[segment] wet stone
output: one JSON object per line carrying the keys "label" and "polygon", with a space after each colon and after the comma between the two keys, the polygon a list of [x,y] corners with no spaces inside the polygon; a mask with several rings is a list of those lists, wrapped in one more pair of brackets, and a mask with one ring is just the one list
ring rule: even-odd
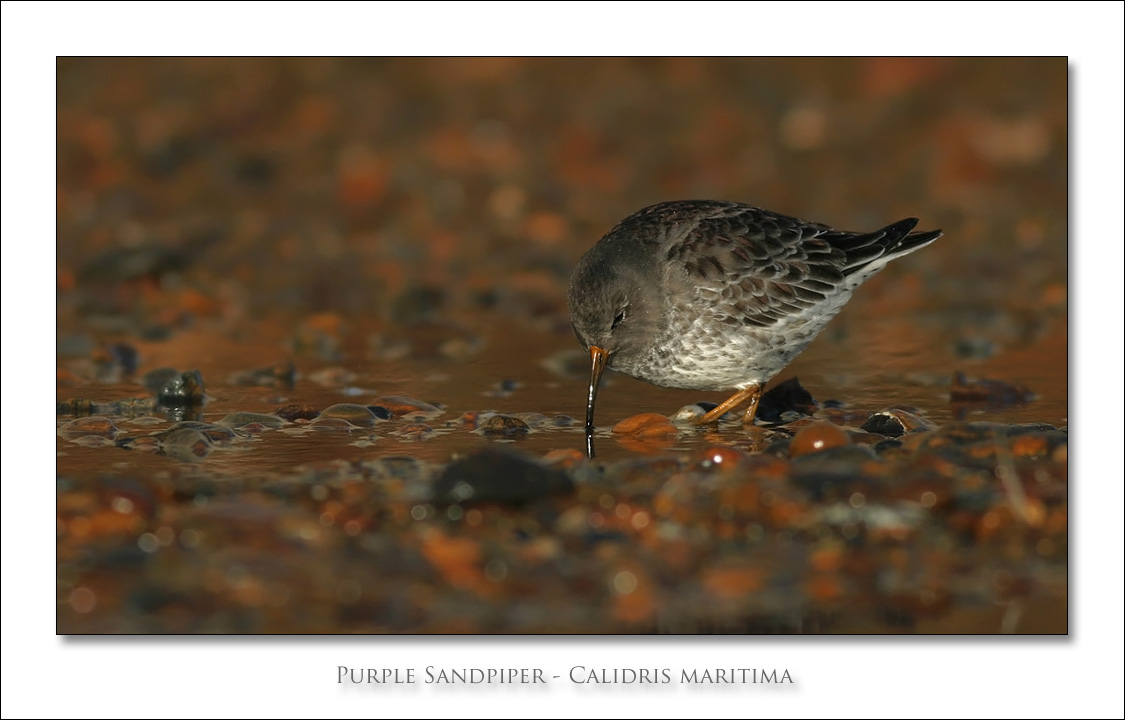
{"label": "wet stone", "polygon": [[217,424],[235,429],[242,428],[246,426],[255,424],[263,426],[270,429],[276,429],[281,428],[284,424],[284,420],[276,415],[250,412],[236,412],[227,415],[222,419]]}
{"label": "wet stone", "polygon": [[859,428],[867,432],[874,433],[888,437],[899,437],[908,433],[935,429],[935,425],[924,418],[906,410],[896,408],[892,408],[881,412],[874,414]]}
{"label": "wet stone", "polygon": [[293,422],[299,419],[307,420],[311,420],[319,416],[320,411],[309,405],[304,405],[290,404],[277,409],[273,414],[286,421]]}
{"label": "wet stone", "polygon": [[413,440],[424,440],[433,436],[434,432],[433,428],[422,423],[409,423],[395,430],[393,434],[398,437]]}
{"label": "wet stone", "polygon": [[66,423],[57,429],[57,434],[68,439],[76,439],[88,436],[94,436],[112,439],[123,433],[112,421],[104,417],[84,417]]}
{"label": "wet stone", "polygon": [[889,438],[879,434],[867,432],[848,429],[847,432],[849,438],[852,443],[861,444],[872,445],[872,446],[884,441]]}
{"label": "wet stone", "polygon": [[481,415],[480,411],[467,411],[452,422],[452,426],[466,428],[473,430],[477,429],[480,423]]}
{"label": "wet stone", "polygon": [[157,399],[160,404],[166,406],[175,406],[198,405],[202,404],[204,396],[204,387],[201,373],[197,370],[193,370],[182,373],[166,382],[157,393]]}
{"label": "wet stone", "polygon": [[307,426],[314,430],[321,431],[350,432],[355,430],[363,429],[343,418],[335,417],[324,417],[322,416],[310,422]]}
{"label": "wet stone", "polygon": [[617,423],[613,429],[613,433],[638,437],[648,437],[678,435],[679,431],[666,416],[656,413],[641,413],[627,418]]}
{"label": "wet stone", "polygon": [[201,459],[209,454],[212,448],[212,442],[205,434],[197,430],[189,428],[181,428],[171,431],[163,437],[161,445],[165,454],[178,459],[191,460]]}
{"label": "wet stone", "polygon": [[395,418],[416,419],[431,419],[441,414],[443,410],[431,404],[417,400],[400,396],[382,396],[373,400],[370,405],[382,407]]}
{"label": "wet stone", "polygon": [[791,458],[849,445],[851,441],[847,433],[836,425],[825,422],[815,422],[801,429],[792,439],[788,447]]}
{"label": "wet stone", "polygon": [[142,437],[124,438],[117,441],[117,447],[128,450],[138,452],[147,452],[152,453],[159,452],[161,448],[161,442],[159,437],[155,436],[140,436]]}
{"label": "wet stone", "polygon": [[700,468],[706,470],[729,470],[746,462],[750,456],[741,450],[727,446],[716,445],[707,447],[693,455]]}
{"label": "wet stone", "polygon": [[800,385],[798,378],[793,377],[765,392],[761,398],[756,413],[756,419],[769,423],[776,423],[782,420],[784,414],[790,411],[799,415],[810,415],[816,412],[817,405],[811,394]]}
{"label": "wet stone", "polygon": [[223,425],[196,421],[182,421],[175,424],[165,433],[160,435],[163,436],[181,429],[189,429],[199,431],[214,443],[230,441],[236,437],[236,435],[232,428]]}
{"label": "wet stone", "polygon": [[377,405],[366,406],[378,420],[390,420],[394,417],[390,410],[384,407]]}
{"label": "wet stone", "polygon": [[433,485],[433,502],[440,504],[456,504],[482,502],[495,502],[507,504],[522,504],[546,496],[573,492],[574,486],[568,476],[560,470],[542,465],[522,455],[490,448],[453,462],[448,466]]}
{"label": "wet stone", "polygon": [[[693,425],[696,419],[703,416],[710,409],[717,406],[717,404],[704,401],[684,406],[672,414],[669,418],[672,423],[683,425]],[[724,415],[722,419],[729,419],[733,414],[729,412]]]}
{"label": "wet stone", "polygon": [[513,437],[522,437],[527,435],[530,429],[527,423],[516,417],[505,415],[494,415],[481,422],[479,429],[480,433],[490,436]]}
{"label": "wet stone", "polygon": [[365,428],[374,427],[377,421],[376,415],[367,407],[362,405],[349,403],[339,403],[324,409],[317,420],[339,419],[344,420],[355,426]]}
{"label": "wet stone", "polygon": [[74,443],[86,447],[103,447],[115,445],[114,439],[97,435],[83,435],[70,439]]}
{"label": "wet stone", "polygon": [[528,412],[515,415],[519,419],[523,420],[527,424],[529,428],[541,428],[546,426],[549,421],[545,414],[534,412]]}

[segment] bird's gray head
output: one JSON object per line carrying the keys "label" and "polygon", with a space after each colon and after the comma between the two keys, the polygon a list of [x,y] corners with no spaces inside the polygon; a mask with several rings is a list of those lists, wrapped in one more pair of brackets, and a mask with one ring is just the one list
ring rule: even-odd
{"label": "bird's gray head", "polygon": [[606,351],[611,367],[625,368],[644,355],[655,338],[660,312],[656,305],[658,277],[649,277],[647,264],[623,263],[620,257],[598,252],[596,248],[584,256],[574,271],[569,288],[571,323],[577,338],[584,348],[599,347]]}
{"label": "bird's gray head", "polygon": [[595,401],[602,373],[607,364],[628,373],[644,358],[656,338],[661,312],[658,301],[660,277],[651,260],[652,255],[634,245],[616,242],[616,237],[611,235],[597,244],[579,262],[572,276],[568,295],[572,326],[579,341],[591,356],[591,371],[588,392],[586,420],[588,451],[592,455],[592,436]]}

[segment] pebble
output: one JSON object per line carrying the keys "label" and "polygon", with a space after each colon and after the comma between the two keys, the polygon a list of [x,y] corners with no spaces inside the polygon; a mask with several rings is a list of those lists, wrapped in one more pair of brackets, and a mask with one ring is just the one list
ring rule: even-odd
{"label": "pebble", "polygon": [[530,429],[527,423],[516,417],[497,414],[490,417],[481,422],[478,431],[482,434],[490,436],[515,437],[522,437],[527,435]]}
{"label": "pebble", "polygon": [[270,429],[277,429],[282,427],[286,423],[283,419],[275,415],[269,414],[249,412],[236,412],[229,414],[217,422],[217,424],[231,428],[236,429],[253,424],[257,424]]}
{"label": "pebble", "polygon": [[192,406],[202,404],[204,397],[204,387],[202,375],[197,369],[179,374],[165,382],[157,392],[157,400],[160,405],[173,407],[182,406]]}
{"label": "pebble", "polygon": [[88,436],[95,436],[112,439],[123,433],[110,419],[103,417],[83,417],[66,423],[58,428],[57,435],[72,440]]}
{"label": "pebble", "polygon": [[861,425],[860,429],[888,437],[899,437],[908,433],[926,431],[935,429],[936,425],[916,414],[902,409],[892,408],[872,415]]}
{"label": "pebble", "polygon": [[307,427],[313,430],[328,432],[349,432],[362,429],[361,427],[353,424],[345,418],[337,417],[321,417],[309,422]]}
{"label": "pebble", "polygon": [[789,453],[792,458],[829,449],[849,445],[851,441],[847,433],[839,427],[833,424],[825,422],[815,422],[801,429],[793,438],[789,445]]}
{"label": "pebble", "polygon": [[367,428],[374,427],[379,420],[371,409],[363,405],[348,403],[339,403],[330,406],[321,411],[317,421],[333,419],[344,420],[356,427]]}
{"label": "pebble", "polygon": [[497,502],[507,504],[520,504],[551,495],[573,492],[574,485],[565,473],[557,469],[545,466],[523,455],[495,448],[489,448],[450,463],[435,482],[433,488],[433,502],[440,504],[456,504],[486,502]]}
{"label": "pebble", "polygon": [[796,414],[791,418],[796,420],[795,416],[810,415],[817,411],[817,405],[811,394],[800,384],[798,378],[794,377],[779,384],[763,393],[756,412],[756,420],[767,423],[776,423],[783,420],[783,414],[791,412]]}
{"label": "pebble", "polygon": [[432,419],[443,413],[443,410],[429,403],[401,396],[381,396],[371,401],[370,405],[377,406],[384,408],[396,419]]}
{"label": "pebble", "polygon": [[212,442],[205,434],[197,430],[189,428],[182,428],[168,432],[162,439],[161,444],[164,454],[182,460],[198,460],[207,456],[212,451]]}
{"label": "pebble", "polygon": [[273,414],[282,419],[288,422],[293,422],[299,419],[304,420],[310,420],[316,418],[321,412],[309,405],[304,405],[290,404],[277,409]]}
{"label": "pebble", "polygon": [[396,429],[392,434],[398,437],[411,440],[426,440],[433,436],[435,432],[433,428],[423,423],[409,423]]}
{"label": "pebble", "polygon": [[668,417],[657,413],[643,413],[623,419],[613,427],[613,433],[633,436],[639,438],[676,436],[681,431],[670,421]]}

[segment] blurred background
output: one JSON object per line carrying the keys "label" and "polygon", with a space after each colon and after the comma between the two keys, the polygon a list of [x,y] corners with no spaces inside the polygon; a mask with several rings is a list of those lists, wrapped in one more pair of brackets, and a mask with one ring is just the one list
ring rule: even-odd
{"label": "blurred background", "polygon": [[[246,452],[214,453],[191,462],[58,439],[60,631],[478,630],[478,619],[427,621],[414,615],[445,590],[406,590],[386,602],[378,627],[355,604],[389,590],[336,584],[318,564],[379,561],[406,577],[424,565],[445,573],[484,563],[477,551],[403,535],[426,556],[387,555],[377,541],[356,551],[352,533],[331,522],[347,499],[262,489],[255,482],[283,477],[301,487],[372,460],[406,457],[440,465],[493,441],[439,423],[491,411],[582,418],[588,368],[569,326],[566,286],[577,258],[618,221],[646,205],[677,198],[735,200],[849,230],[872,230],[908,216],[945,233],[936,243],[890,265],[861,288],[843,312],[777,380],[797,376],[818,401],[833,399],[862,414],[901,404],[938,425],[959,419],[1068,424],[1068,71],[1066,58],[693,59],[168,59],[60,58],[57,63],[57,400],[61,404],[148,396],[144,378],[162,368],[199,369],[209,400],[199,417],[210,422],[236,411],[273,412],[288,404],[314,408],[390,395],[434,404],[442,421],[395,437],[269,434]],[[605,427],[638,412],[670,413],[687,403],[723,397],[657,388],[617,375],[603,383],[597,418]],[[1004,629],[1065,630],[1065,509],[1046,556],[1054,562],[1049,583],[1063,600]],[[698,449],[717,438],[689,434],[647,447],[604,439],[598,457],[613,460]],[[538,455],[582,448],[580,430],[560,420],[557,431],[536,427],[515,444]],[[950,397],[956,371],[1014,388],[969,404]],[[306,540],[309,564],[275,567],[263,559],[297,536]],[[1001,620],[963,614],[929,631],[995,632]],[[618,628],[622,618],[656,622],[631,605],[605,624],[571,618],[567,630]],[[152,552],[169,544],[188,556],[199,546],[215,551],[198,565]],[[193,497],[225,496],[229,510],[194,516]],[[257,544],[262,556],[232,560],[228,546]],[[387,511],[407,528],[414,498]],[[294,621],[285,603],[298,598],[309,614]],[[878,631],[905,627],[898,609]],[[974,567],[991,578],[995,556]]]}

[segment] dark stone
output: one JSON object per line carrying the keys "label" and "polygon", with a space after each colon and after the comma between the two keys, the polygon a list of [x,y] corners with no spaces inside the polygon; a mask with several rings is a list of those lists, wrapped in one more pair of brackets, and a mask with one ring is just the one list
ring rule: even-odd
{"label": "dark stone", "polygon": [[781,422],[783,414],[790,412],[795,412],[801,415],[812,415],[818,408],[816,402],[808,391],[800,385],[798,378],[794,377],[776,386],[764,393],[759,403],[756,414],[756,419],[769,423]]}
{"label": "dark stone", "polygon": [[203,403],[204,387],[201,373],[197,370],[191,370],[183,373],[167,381],[160,389],[157,394],[157,400],[160,405],[168,407],[199,405]]}
{"label": "dark stone", "polygon": [[282,407],[275,411],[273,414],[287,421],[292,422],[298,419],[310,420],[315,418],[319,415],[319,411],[311,406],[307,405],[290,404]]}
{"label": "dark stone", "polygon": [[365,407],[379,420],[389,420],[393,418],[393,413],[388,408],[378,405],[369,405]]}
{"label": "dark stone", "polygon": [[876,413],[861,425],[860,429],[866,432],[878,434],[891,438],[895,438],[900,437],[906,433],[906,429],[901,421],[893,415],[888,413]]}
{"label": "dark stone", "polygon": [[890,438],[877,443],[873,447],[873,448],[877,454],[882,455],[889,452],[892,453],[902,447],[902,443],[899,439]]}
{"label": "dark stone", "polygon": [[574,492],[574,485],[566,474],[556,469],[543,466],[519,454],[490,448],[451,463],[436,481],[433,490],[433,503],[438,504],[456,504],[474,502],[495,502],[518,506],[544,496]]}
{"label": "dark stone", "polygon": [[508,437],[521,437],[527,435],[530,429],[527,423],[520,419],[511,416],[501,415],[494,415],[482,423],[479,430],[484,434],[488,435]]}

